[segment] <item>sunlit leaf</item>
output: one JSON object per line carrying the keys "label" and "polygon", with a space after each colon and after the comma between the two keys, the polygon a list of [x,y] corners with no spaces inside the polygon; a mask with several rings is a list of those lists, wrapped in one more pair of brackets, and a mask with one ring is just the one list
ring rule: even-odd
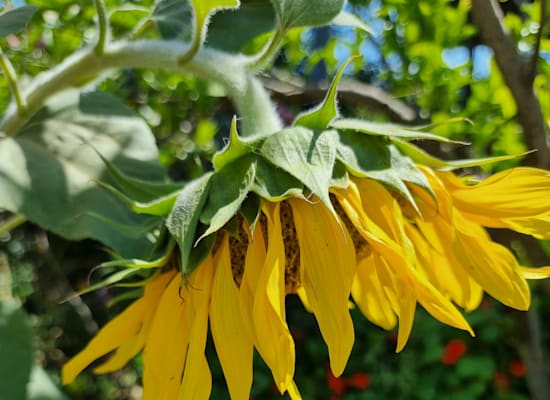
{"label": "sunlit leaf", "polygon": [[277,15],[279,27],[284,30],[301,26],[315,26],[329,24],[340,12],[344,5],[344,0],[318,0],[314,1],[310,0],[271,0]]}

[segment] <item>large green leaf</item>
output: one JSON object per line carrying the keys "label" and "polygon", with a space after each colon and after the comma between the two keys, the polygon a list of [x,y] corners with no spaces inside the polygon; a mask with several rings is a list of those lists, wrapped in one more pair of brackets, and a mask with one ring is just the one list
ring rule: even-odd
{"label": "large green leaf", "polygon": [[17,136],[0,139],[0,207],[26,216],[29,220],[71,240],[91,238],[101,241],[123,255],[144,256],[149,244],[141,234],[160,220],[156,218],[136,215],[110,193],[95,183],[99,181],[114,184],[98,152],[113,165],[128,176],[148,181],[164,181],[164,171],[158,162],[158,155],[154,137],[144,121],[111,95],[99,92],[86,93],[70,90],[53,97],[22,130]]}
{"label": "large green leaf", "polygon": [[260,196],[265,199],[276,202],[288,197],[298,197],[302,195],[304,185],[296,178],[281,168],[280,168],[259,156],[256,161],[256,178],[252,190]]}
{"label": "large green leaf", "polygon": [[166,223],[167,228],[177,241],[180,248],[181,265],[184,272],[190,273],[188,263],[191,251],[194,245],[197,228],[199,225],[199,218],[208,197],[212,173],[208,173],[197,179],[187,184],[181,191],[172,211],[168,217]]}
{"label": "large green leaf", "polygon": [[0,394],[2,399],[19,400],[24,400],[27,398],[26,387],[29,381],[33,362],[33,340],[31,327],[24,312],[17,305],[14,301],[8,300],[0,301]]}
{"label": "large green leaf", "polygon": [[301,26],[315,26],[329,24],[340,12],[344,5],[344,0],[271,0],[277,16],[279,27],[284,30]]}
{"label": "large green leaf", "polygon": [[258,150],[259,154],[276,166],[282,169],[302,182],[313,194],[317,195],[328,208],[332,210],[328,191],[336,158],[336,149],[338,141],[338,134],[335,130],[318,132],[298,126],[280,131],[267,138]]}
{"label": "large green leaf", "polygon": [[0,37],[4,37],[8,35],[16,33],[20,30],[24,28],[36,11],[38,7],[31,5],[27,5],[9,10],[4,13],[0,14]]}

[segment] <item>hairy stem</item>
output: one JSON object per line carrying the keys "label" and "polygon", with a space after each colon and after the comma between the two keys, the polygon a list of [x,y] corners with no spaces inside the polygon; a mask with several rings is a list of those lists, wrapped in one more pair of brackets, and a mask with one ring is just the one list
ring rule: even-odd
{"label": "hairy stem", "polygon": [[23,116],[17,113],[17,108],[13,101],[8,108],[0,125],[0,130],[11,136],[16,135],[29,118],[41,108],[50,96],[70,87],[80,86],[107,70],[122,68],[139,68],[173,70],[190,73],[200,78],[215,81],[223,85],[234,102],[242,122],[243,135],[266,134],[279,130],[281,123],[267,92],[259,82],[257,78],[246,70],[247,58],[240,56],[234,56],[204,47],[194,58],[184,65],[180,65],[178,59],[189,51],[189,45],[185,43],[157,40],[142,40],[133,42],[121,41],[108,43],[102,54],[97,54],[93,48],[88,47],[76,52],[54,68],[38,75],[27,88],[24,94],[27,101],[27,114]]}

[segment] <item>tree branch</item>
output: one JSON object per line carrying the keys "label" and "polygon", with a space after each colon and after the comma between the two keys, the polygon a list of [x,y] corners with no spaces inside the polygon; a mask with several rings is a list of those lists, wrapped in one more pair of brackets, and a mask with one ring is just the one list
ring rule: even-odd
{"label": "tree branch", "polygon": [[537,73],[537,69],[538,61],[540,53],[540,48],[543,35],[544,27],[546,23],[547,13],[547,4],[546,0],[540,0],[540,20],[536,38],[534,50],[530,63],[528,73],[529,79],[531,83],[533,83]]}
{"label": "tree branch", "polygon": [[519,56],[516,50],[516,46],[503,22],[503,16],[497,0],[472,0],[471,5],[472,18],[478,28],[485,43],[493,50],[497,64],[503,76],[505,82],[511,92],[516,104],[518,120],[523,129],[523,133],[527,147],[539,150],[531,154],[526,160],[528,164],[544,168],[550,168],[550,150],[548,146],[543,115],[529,75],[529,62]]}

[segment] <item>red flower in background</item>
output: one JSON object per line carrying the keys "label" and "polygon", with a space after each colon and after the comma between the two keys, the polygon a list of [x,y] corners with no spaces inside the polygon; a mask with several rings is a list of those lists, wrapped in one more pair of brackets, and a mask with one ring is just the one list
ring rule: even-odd
{"label": "red flower in background", "polygon": [[441,362],[446,365],[455,365],[458,361],[461,358],[465,355],[467,348],[465,344],[462,340],[456,339],[452,339],[447,343],[445,347],[441,358]]}
{"label": "red flower in background", "polygon": [[349,377],[345,379],[345,382],[348,386],[358,390],[366,390],[370,385],[370,380],[369,375],[363,372],[358,372],[354,374],[353,374]]}
{"label": "red flower in background", "polygon": [[346,384],[345,380],[341,377],[335,377],[332,373],[328,367],[326,377],[328,386],[334,394],[340,395],[344,393],[346,389]]}
{"label": "red flower in background", "polygon": [[510,382],[507,375],[504,372],[498,371],[493,374],[493,384],[496,390],[504,391],[508,390],[510,386]]}
{"label": "red flower in background", "polygon": [[515,360],[510,362],[508,366],[510,372],[512,376],[519,378],[525,377],[527,370],[526,372],[526,367],[522,360]]}

